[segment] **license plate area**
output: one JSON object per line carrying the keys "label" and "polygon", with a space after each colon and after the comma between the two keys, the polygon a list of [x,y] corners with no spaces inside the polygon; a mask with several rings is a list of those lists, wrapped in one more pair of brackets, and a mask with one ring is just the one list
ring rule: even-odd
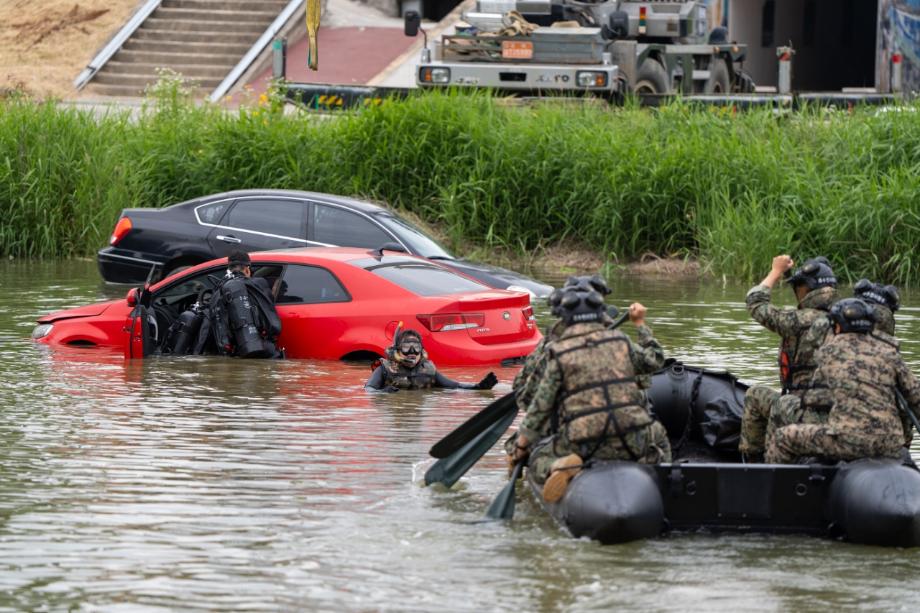
{"label": "license plate area", "polygon": [[533,58],[533,43],[529,41],[507,41],[502,41],[501,55],[503,59],[520,60],[528,60]]}

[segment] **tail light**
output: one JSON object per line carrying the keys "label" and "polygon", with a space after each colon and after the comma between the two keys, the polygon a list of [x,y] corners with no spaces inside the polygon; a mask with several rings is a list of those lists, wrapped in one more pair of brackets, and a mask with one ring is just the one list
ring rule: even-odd
{"label": "tail light", "polygon": [[128,234],[132,229],[133,225],[129,217],[121,217],[118,221],[114,229],[110,239],[110,245],[114,246]]}
{"label": "tail light", "polygon": [[525,306],[522,310],[524,316],[526,320],[531,321],[535,321],[534,311],[532,306]]}
{"label": "tail light", "polygon": [[480,313],[453,313],[449,314],[434,314],[416,315],[417,319],[428,329],[433,332],[457,330],[476,328],[484,326],[485,318],[484,314]]}

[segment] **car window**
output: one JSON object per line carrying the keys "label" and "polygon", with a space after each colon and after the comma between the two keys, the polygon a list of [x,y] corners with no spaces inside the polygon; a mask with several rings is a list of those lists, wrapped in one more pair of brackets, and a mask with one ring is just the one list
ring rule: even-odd
{"label": "car window", "polygon": [[281,200],[250,199],[238,201],[230,211],[222,225],[234,228],[299,239],[303,237],[302,226],[304,203],[299,201]]}
{"label": "car window", "polygon": [[426,258],[454,259],[451,255],[433,239],[405,220],[389,214],[375,214],[376,219],[408,245],[413,252]]}
{"label": "car window", "polygon": [[230,201],[222,201],[220,202],[204,205],[197,208],[197,213],[199,220],[203,223],[214,224],[218,224],[226,211],[230,204]]}
{"label": "car window", "polygon": [[284,272],[280,285],[277,289],[276,304],[308,304],[351,301],[351,297],[342,285],[331,272],[321,267],[301,265],[289,265]]}
{"label": "car window", "polygon": [[367,269],[375,274],[394,283],[411,292],[421,296],[433,296],[482,291],[491,288],[474,281],[437,267],[415,264],[402,264],[375,267]]}
{"label": "car window", "polygon": [[395,241],[392,237],[378,226],[362,216],[352,212],[335,207],[315,204],[313,216],[314,240],[335,246],[377,248],[385,243]]}
{"label": "car window", "polygon": [[219,284],[225,273],[225,267],[219,267],[215,268],[210,268],[206,270],[184,278],[156,292],[155,296],[157,301],[164,301],[168,303],[172,302],[174,298],[180,298],[199,293],[204,289],[214,289]]}

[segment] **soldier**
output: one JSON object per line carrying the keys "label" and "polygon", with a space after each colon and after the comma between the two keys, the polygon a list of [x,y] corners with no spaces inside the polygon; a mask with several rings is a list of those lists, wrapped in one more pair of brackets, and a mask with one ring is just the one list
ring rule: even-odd
{"label": "soldier", "polygon": [[[576,287],[567,289],[562,296],[560,308],[565,327],[558,339],[548,342],[545,348],[546,366],[521,425],[511,457],[512,462],[522,461],[530,455],[529,468],[538,482],[545,482],[543,493],[547,501],[554,502],[562,497],[569,481],[586,461],[622,459],[646,463],[670,462],[670,447],[664,427],[653,418],[646,407],[644,394],[636,382],[636,375],[654,372],[662,367],[664,359],[663,351],[645,324],[645,307],[637,303],[630,305],[629,315],[639,333],[639,344],[633,344],[621,331],[607,329],[603,297],[595,289]],[[553,437],[536,443],[544,432],[551,432]]]}
{"label": "soldier", "polygon": [[777,428],[767,451],[767,461],[773,463],[790,463],[801,457],[816,456],[837,460],[849,460],[872,457],[899,458],[904,442],[896,395],[901,393],[915,415],[920,409],[920,383],[901,358],[896,341],[885,333],[871,334],[877,316],[872,305],[854,297],[835,303],[830,312],[835,334],[816,354],[817,368],[814,375],[812,388],[804,395],[802,401],[806,408],[829,412],[826,424],[792,424]]}
{"label": "soldier", "polygon": [[[754,320],[781,336],[779,363],[782,387],[781,393],[765,386],[752,386],[745,395],[739,450],[748,461],[759,461],[762,457],[768,440],[772,433],[771,425],[778,422],[791,423],[823,418],[819,415],[806,415],[801,412],[797,398],[804,390],[810,380],[814,367],[814,353],[825,341],[831,328],[826,312],[837,299],[836,279],[826,257],[817,257],[806,261],[788,280],[798,300],[798,309],[778,309],[770,303],[771,289],[795,264],[788,255],[779,255],[773,259],[771,271],[760,284],[749,290],[746,299],[747,308]],[[778,416],[771,420],[774,411]],[[785,394],[793,396],[787,400]]]}
{"label": "soldier", "polygon": [[900,298],[897,288],[892,285],[884,285],[871,282],[867,279],[860,279],[854,286],[854,297],[859,298],[872,305],[875,309],[878,318],[878,322],[875,327],[875,331],[879,331],[891,336],[895,335],[895,328],[894,313],[900,308]]}

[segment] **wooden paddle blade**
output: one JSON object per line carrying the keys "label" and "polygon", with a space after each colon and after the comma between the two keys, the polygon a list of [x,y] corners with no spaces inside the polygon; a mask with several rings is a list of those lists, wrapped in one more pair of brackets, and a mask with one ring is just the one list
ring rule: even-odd
{"label": "wooden paddle blade", "polygon": [[453,454],[439,460],[426,471],[424,479],[426,485],[440,483],[449,488],[460,479],[495,443],[507,430],[516,417],[516,410],[482,432]]}
{"label": "wooden paddle blade", "polygon": [[491,426],[497,421],[503,418],[511,411],[516,415],[518,409],[513,391],[494,401],[484,409],[470,418],[432,446],[428,453],[434,458],[446,458],[471,441],[483,431]]}
{"label": "wooden paddle blade", "polygon": [[521,475],[524,466],[524,462],[518,462],[515,466],[509,481],[490,505],[486,513],[486,518],[496,520],[509,520],[513,518],[515,508],[516,490],[516,484]]}
{"label": "wooden paddle blade", "polygon": [[306,7],[306,25],[309,45],[308,50],[308,67],[314,71],[318,69],[318,30],[320,26],[321,16],[321,0],[307,0]]}

